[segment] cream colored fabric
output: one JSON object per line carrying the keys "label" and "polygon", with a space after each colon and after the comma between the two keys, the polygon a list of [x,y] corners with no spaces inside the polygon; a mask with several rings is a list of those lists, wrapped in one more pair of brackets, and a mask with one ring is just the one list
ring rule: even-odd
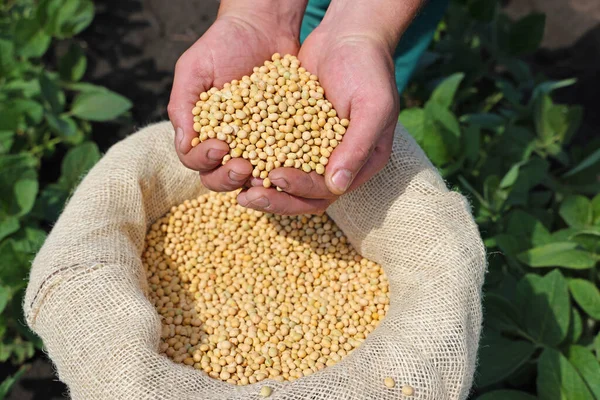
{"label": "cream colored fabric", "polygon": [[[115,145],[92,170],[78,188],[34,261],[24,305],[28,324],[42,339],[62,381],[67,384],[73,399],[256,399],[263,384],[273,387],[272,399],[351,400],[400,399],[400,386],[407,384],[415,388],[414,399],[466,399],[472,383],[481,324],[481,289],[486,264],[483,246],[467,202],[460,194],[450,191],[419,148],[403,128],[397,127],[391,160],[384,170],[360,188],[344,196],[327,211],[362,255],[382,264],[390,280],[391,306],[385,319],[358,349],[334,366],[296,381],[281,383],[272,381],[237,387],[211,378],[192,368],[174,363],[158,353],[160,330],[159,317],[145,296],[147,284],[140,258],[145,234],[151,223],[175,205],[205,192],[196,174],[181,165],[173,149],[173,132],[170,123],[160,123],[146,128]],[[393,377],[398,385],[393,389],[386,388],[382,382],[387,375]]]}

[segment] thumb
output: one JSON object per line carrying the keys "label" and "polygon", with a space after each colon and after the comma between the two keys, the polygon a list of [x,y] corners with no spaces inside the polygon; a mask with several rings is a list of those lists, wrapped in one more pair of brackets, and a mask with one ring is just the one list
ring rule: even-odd
{"label": "thumb", "polygon": [[351,120],[341,142],[331,154],[325,173],[326,185],[331,192],[340,196],[348,190],[361,169],[369,159],[380,137],[387,129],[389,114],[385,109],[390,103],[377,104],[366,102],[361,108],[355,108],[351,114]]}
{"label": "thumb", "polygon": [[194,123],[192,111],[198,99],[199,94],[209,89],[211,86],[213,68],[211,63],[207,61],[207,57],[198,57],[197,53],[201,53],[198,42],[178,59],[175,67],[174,80],[168,107],[168,114],[173,126],[177,133],[176,144],[176,150],[180,155],[185,156],[192,148],[191,143],[192,139],[198,135],[193,128]]}

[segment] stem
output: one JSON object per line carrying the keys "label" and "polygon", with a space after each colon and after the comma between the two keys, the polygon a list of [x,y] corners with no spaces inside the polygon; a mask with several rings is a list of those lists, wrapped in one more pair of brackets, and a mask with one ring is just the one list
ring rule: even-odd
{"label": "stem", "polygon": [[535,344],[537,348],[543,347],[543,345],[538,342],[532,337],[521,329],[517,329],[516,333],[522,337],[530,341]]}
{"label": "stem", "polygon": [[35,145],[30,151],[33,155],[37,156],[38,154],[39,153],[43,153],[44,149],[45,149],[51,146],[58,144],[62,142],[62,139],[58,137],[47,141],[39,145]]}

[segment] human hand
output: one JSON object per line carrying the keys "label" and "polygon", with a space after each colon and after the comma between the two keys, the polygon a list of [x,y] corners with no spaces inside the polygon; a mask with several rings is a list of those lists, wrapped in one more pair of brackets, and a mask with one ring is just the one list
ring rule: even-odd
{"label": "human hand", "polygon": [[257,186],[243,192],[237,197],[241,205],[262,211],[279,214],[321,213],[342,194],[359,186],[383,168],[390,156],[394,131],[399,112],[399,101],[395,81],[393,64],[391,55],[393,47],[385,40],[373,35],[340,32],[336,26],[323,23],[305,40],[298,57],[307,70],[318,76],[327,98],[335,106],[340,118],[350,118],[350,125],[341,142],[332,153],[323,177],[315,172],[308,173],[292,168],[278,168],[268,174],[272,184],[282,188],[282,192]]}
{"label": "human hand", "polygon": [[168,109],[169,117],[176,131],[175,145],[178,156],[184,165],[191,169],[199,171],[203,185],[214,191],[230,191],[242,187],[250,178],[253,166],[248,161],[240,158],[231,160],[221,167],[222,157],[231,150],[225,142],[214,139],[205,141],[195,147],[191,145],[192,139],[198,135],[193,129],[193,120],[192,109],[198,100],[198,95],[214,86],[221,87],[226,83],[252,73],[253,67],[261,64],[277,51],[296,55],[299,47],[298,36],[299,28],[305,5],[302,0],[258,0],[251,2],[242,2],[227,0],[222,0],[217,20],[201,38],[180,57],[175,68],[175,76]]}

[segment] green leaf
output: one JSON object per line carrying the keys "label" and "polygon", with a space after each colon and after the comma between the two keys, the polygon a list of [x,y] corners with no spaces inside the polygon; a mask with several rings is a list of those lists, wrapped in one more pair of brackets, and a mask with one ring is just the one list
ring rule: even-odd
{"label": "green leaf", "polygon": [[518,331],[519,314],[517,309],[513,305],[513,304],[503,297],[493,293],[487,293],[484,298],[484,320],[486,326],[499,332],[513,332]]}
{"label": "green leaf", "polygon": [[545,95],[540,97],[535,106],[534,119],[537,135],[542,139],[543,143],[551,143],[555,138],[557,136],[551,124],[550,117],[554,105],[549,95]]}
{"label": "green leaf", "polygon": [[39,80],[35,79],[31,80],[25,80],[20,78],[11,81],[5,84],[4,88],[8,91],[13,91],[17,92],[21,95],[28,98],[32,98],[38,96],[41,92],[41,88]]}
{"label": "green leaf", "polygon": [[538,365],[537,389],[540,400],[594,400],[594,398],[588,389],[585,383],[573,365],[558,351],[550,348],[546,348],[540,357]]}
{"label": "green leaf", "polygon": [[580,314],[575,307],[571,307],[571,321],[569,327],[567,335],[563,343],[577,343],[581,337],[583,330],[583,325],[582,320]]}
{"label": "green leaf", "polygon": [[592,207],[593,217],[593,222],[592,220],[593,225],[600,226],[600,193],[593,198],[591,203]]}
{"label": "green leaf", "polygon": [[109,90],[104,87],[86,82],[66,82],[64,85],[65,88],[72,91],[85,92],[105,92]]}
{"label": "green leaf", "polygon": [[570,316],[570,302],[567,283],[560,271],[556,269],[542,277],[535,274],[526,274],[519,282],[517,286],[517,299],[515,303],[519,305],[522,317],[521,324],[536,342],[552,346],[559,344],[565,337],[568,331]]}
{"label": "green leaf", "polygon": [[461,122],[469,124],[477,125],[484,129],[496,131],[501,128],[505,125],[505,119],[497,114],[487,113],[479,113],[475,114],[468,114],[461,117],[460,120]]}
{"label": "green leaf", "polygon": [[560,149],[560,144],[567,143],[579,127],[581,123],[582,115],[582,108],[577,106],[558,105],[553,103],[549,95],[545,94],[538,97],[534,103],[534,121],[537,133],[541,140],[543,145],[551,154],[556,155]]}
{"label": "green leaf", "polygon": [[600,331],[595,338],[593,344],[596,354],[596,358],[600,363]]}
{"label": "green leaf", "polygon": [[55,222],[63,209],[69,194],[68,188],[63,187],[63,185],[51,184],[45,187],[40,195],[32,213],[33,213],[36,217],[51,223]]}
{"label": "green leaf", "polygon": [[14,142],[15,133],[12,131],[8,131],[0,130],[0,155],[5,154],[9,152]]}
{"label": "green leaf", "polygon": [[17,249],[22,252],[34,256],[39,250],[43,244],[47,236],[47,234],[44,230],[32,227],[26,227],[24,230],[24,235],[22,239],[17,244]]}
{"label": "green leaf", "polygon": [[600,291],[594,283],[583,279],[571,279],[569,282],[569,288],[574,299],[579,306],[591,317],[596,320],[600,320]]}
{"label": "green leaf", "polygon": [[567,242],[567,241],[575,243],[583,248],[583,250],[596,254],[600,248],[600,227],[592,227],[583,229],[573,228],[568,228],[556,231],[552,233],[552,238],[551,242]]}
{"label": "green leaf", "polygon": [[578,195],[573,195],[565,198],[559,210],[560,215],[569,226],[577,228],[583,228],[592,224],[593,216],[591,202],[587,197]]}
{"label": "green leaf", "polygon": [[[576,83],[577,79],[565,79],[558,81],[545,81],[537,85],[534,89],[532,95],[530,99],[530,104],[538,102],[541,97],[548,95],[555,90],[566,87],[570,86]],[[579,128],[579,124],[576,124],[575,129]]]}
{"label": "green leaf", "polygon": [[452,161],[453,155],[452,149],[455,149],[457,142],[451,147],[447,145],[451,142],[452,135],[450,135],[431,120],[426,121],[423,141],[419,144],[423,149],[434,165],[441,167],[448,164]]}
{"label": "green leaf", "polygon": [[459,138],[461,134],[460,126],[458,121],[455,115],[449,110],[440,106],[440,105],[436,103],[428,102],[425,108],[426,114],[426,118],[431,118],[444,128],[454,135],[457,138]]}
{"label": "green leaf", "polygon": [[568,242],[558,242],[545,245],[539,246],[521,253],[516,256],[522,262],[532,267],[559,267],[575,269],[586,269],[594,267],[596,260],[593,254],[583,250],[576,249],[578,243]]}
{"label": "green leaf", "polygon": [[65,188],[72,189],[78,184],[82,176],[84,176],[95,164],[100,158],[100,153],[96,144],[92,142],[85,142],[69,150],[62,162],[62,168],[61,183],[63,183]]}
{"label": "green leaf", "polygon": [[536,96],[549,94],[554,90],[574,85],[578,81],[572,77],[571,79],[566,79],[558,81],[546,81],[541,83],[535,87],[533,96]]}
{"label": "green leaf", "polygon": [[15,232],[19,229],[20,225],[18,218],[12,217],[4,217],[0,222],[0,241],[1,241],[8,236]]}
{"label": "green leaf", "polygon": [[600,399],[600,363],[595,358],[591,351],[581,346],[571,346],[567,349],[566,356],[569,361],[575,368],[586,383],[588,388],[595,397],[596,399]]}
{"label": "green leaf", "polygon": [[509,188],[510,187],[516,182],[519,175],[519,171],[520,167],[525,163],[518,163],[513,165],[505,175],[500,182],[499,187],[503,189]]}
{"label": "green leaf", "polygon": [[28,271],[27,260],[24,254],[23,254],[18,251],[14,240],[9,239],[0,243],[0,264],[2,267],[0,270],[0,283],[12,287],[24,286]]}
{"label": "green leaf", "polygon": [[549,166],[548,162],[538,157],[531,159],[519,168],[518,176],[507,199],[507,205],[526,205],[529,198],[529,194],[532,189],[543,181],[547,174]]}
{"label": "green leaf", "polygon": [[0,130],[7,131],[15,131],[19,127],[19,123],[20,119],[22,113],[17,109],[11,103],[7,102],[4,104],[0,104]]}
{"label": "green leaf", "polygon": [[572,240],[577,234],[581,230],[574,228],[567,228],[565,229],[557,230],[551,234],[551,241],[554,242],[565,242],[572,241]]}
{"label": "green leaf", "polygon": [[47,50],[51,42],[51,38],[43,29],[36,18],[30,19],[22,19],[17,22],[15,29],[15,46],[17,54],[23,57],[32,57],[37,58],[43,56]]}
{"label": "green leaf", "polygon": [[439,167],[443,167],[454,161],[460,150],[460,127],[456,118],[450,111],[442,107],[437,103],[431,101],[426,104],[424,120],[423,139],[418,142],[434,164]]}
{"label": "green leaf", "polygon": [[515,210],[508,215],[506,227],[506,232],[516,238],[521,245],[519,250],[524,250],[536,246],[547,244],[551,242],[552,238],[550,233],[544,225],[537,219],[533,216],[521,210]]}
{"label": "green leaf", "polygon": [[34,125],[40,123],[43,117],[44,110],[42,105],[37,101],[32,100],[28,99],[14,99],[11,104],[14,109],[26,115]]}
{"label": "green leaf", "polygon": [[[11,288],[8,286],[4,286],[0,285],[0,313],[1,315],[11,298]],[[1,334],[0,336],[0,341],[1,339]]]}
{"label": "green leaf", "polygon": [[479,127],[475,125],[471,125],[466,127],[463,132],[463,144],[464,154],[469,162],[475,163],[479,157],[479,155],[481,144],[481,132]]}
{"label": "green leaf", "polygon": [[507,191],[500,188],[500,182],[499,178],[495,175],[488,175],[484,182],[484,197],[490,205],[491,210],[495,211],[499,211],[502,207],[507,198]]}
{"label": "green leaf", "polygon": [[107,90],[105,91],[80,93],[75,99],[72,106],[71,114],[83,119],[93,121],[107,121],[115,118],[131,108],[132,104],[128,99],[116,93]]}
{"label": "green leaf", "polygon": [[14,51],[14,42],[1,38],[0,39],[0,76],[8,76],[12,70],[16,62]]}
{"label": "green leaf", "polygon": [[35,202],[36,197],[38,190],[38,183],[37,179],[24,178],[17,181],[14,185],[14,196],[16,203],[20,209],[19,215],[24,215],[28,213],[32,208]]}
{"label": "green leaf", "polygon": [[80,46],[76,44],[72,44],[69,48],[68,52],[62,57],[59,63],[59,70],[61,78],[66,81],[72,81],[70,82],[78,81],[82,78],[86,70],[87,64],[87,60]]}
{"label": "green leaf", "polygon": [[478,397],[477,396],[477,400],[536,400],[537,398],[525,392],[518,391],[514,390],[497,390],[495,391],[486,393]]}
{"label": "green leaf", "polygon": [[500,89],[507,101],[508,101],[514,106],[521,106],[522,93],[511,83],[505,80],[500,80],[496,82],[496,88]]}
{"label": "green leaf", "polygon": [[504,256],[508,257],[516,257],[517,254],[522,251],[525,244],[517,239],[515,236],[507,234],[500,234],[495,236],[495,240],[498,247],[501,251]]}
{"label": "green leaf", "polygon": [[35,168],[37,161],[34,157],[27,153],[22,153],[13,155],[7,155],[0,157],[0,189],[0,215],[16,216],[17,217],[27,214],[31,209],[33,201],[37,192],[37,174]]}
{"label": "green leaf", "polygon": [[510,28],[509,39],[509,46],[510,50],[513,55],[519,55],[525,53],[530,53],[538,49],[543,38],[545,25],[545,15],[540,13],[533,13],[522,18],[518,21]]}
{"label": "green leaf", "polygon": [[[30,367],[30,365],[22,365],[19,369],[14,375],[6,377],[0,384],[0,399],[4,399],[10,392],[12,387],[20,378]],[[1,347],[1,342],[0,345]]]}
{"label": "green leaf", "polygon": [[86,0],[44,0],[40,6],[39,11],[39,18],[45,25],[45,29],[50,33],[60,38],[67,38],[77,34],[87,27],[92,21],[94,14],[94,6],[92,1]]}
{"label": "green leaf", "polygon": [[432,101],[447,109],[452,105],[454,97],[460,84],[464,77],[464,73],[455,73],[442,81],[436,88],[433,92],[431,96],[430,101]]}
{"label": "green leaf", "polygon": [[49,107],[52,112],[57,114],[63,111],[64,106],[65,102],[64,93],[60,89],[56,82],[52,79],[46,74],[42,74],[40,78],[40,84],[42,95]]}
{"label": "green leaf", "polygon": [[528,360],[533,354],[536,346],[529,342],[520,340],[515,341],[504,338],[498,334],[488,333],[481,341],[479,353],[479,364],[476,382],[476,387],[485,387],[503,380],[515,371]]}
{"label": "green leaf", "polygon": [[562,178],[566,178],[576,174],[594,165],[600,161],[600,148],[592,153],[583,160],[576,166],[563,175]]}
{"label": "green leaf", "polygon": [[417,142],[418,143],[422,143],[424,136],[424,127],[425,113],[424,109],[420,108],[409,108],[401,111],[399,118],[400,122]]}
{"label": "green leaf", "polygon": [[50,113],[46,113],[45,117],[48,124],[53,133],[62,138],[66,141],[71,144],[75,144],[79,142],[83,139],[83,134],[80,132],[76,123],[73,119],[65,115],[58,116]]}

